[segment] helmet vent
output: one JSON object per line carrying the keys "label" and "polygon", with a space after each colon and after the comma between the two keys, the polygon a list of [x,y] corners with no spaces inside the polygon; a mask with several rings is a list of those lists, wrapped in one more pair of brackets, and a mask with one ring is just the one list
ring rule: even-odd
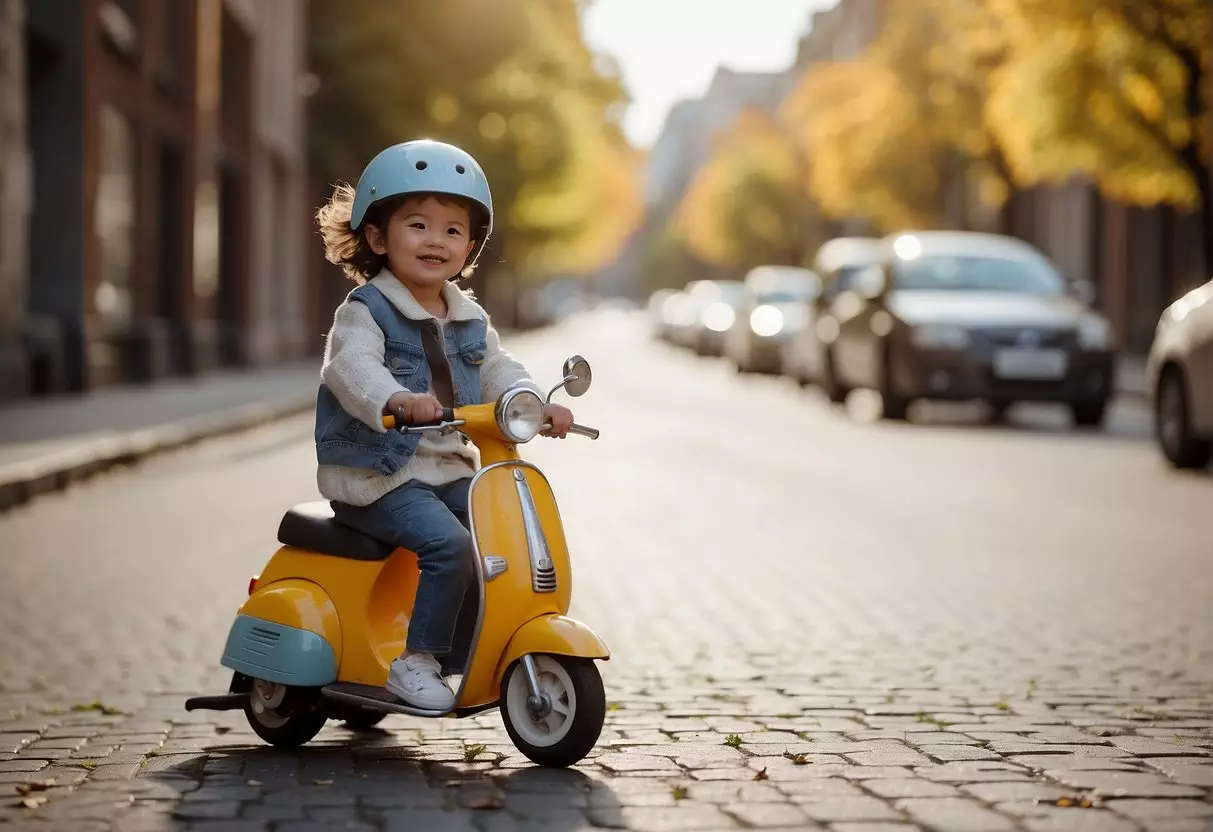
{"label": "helmet vent", "polygon": [[428,167],[428,163],[423,160],[416,162],[415,166],[417,170],[424,170]]}
{"label": "helmet vent", "polygon": [[466,170],[463,164],[459,164],[455,167],[457,174],[464,174]]}

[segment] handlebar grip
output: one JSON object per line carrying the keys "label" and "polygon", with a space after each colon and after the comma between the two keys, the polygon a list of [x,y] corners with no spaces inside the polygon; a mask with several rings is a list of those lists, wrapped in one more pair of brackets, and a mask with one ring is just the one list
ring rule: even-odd
{"label": "handlebar grip", "polygon": [[[447,422],[451,422],[455,420],[453,408],[444,408],[439,419],[435,421],[419,423],[411,423],[400,426],[403,429],[423,427],[432,427],[440,425]],[[383,427],[389,430],[398,428],[397,418],[393,415],[385,415],[382,420]]]}
{"label": "handlebar grip", "polygon": [[569,433],[585,436],[593,440],[599,439],[600,431],[597,429],[575,423],[569,427]]}

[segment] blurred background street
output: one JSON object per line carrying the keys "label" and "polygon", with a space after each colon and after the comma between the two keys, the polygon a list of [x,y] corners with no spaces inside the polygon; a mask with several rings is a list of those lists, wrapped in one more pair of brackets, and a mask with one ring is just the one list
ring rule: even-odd
{"label": "blurred background street", "polygon": [[[688,0],[0,0],[0,593],[0,827],[83,830],[534,829],[1123,830],[1207,832],[1213,827],[1213,115],[1213,0],[758,0],[744,5]],[[522,448],[553,480],[575,561],[573,612],[607,640],[607,726],[593,754],[571,771],[537,771],[514,749],[494,711],[460,722],[389,717],[379,729],[355,734],[336,722],[296,753],[267,748],[237,712],[184,712],[184,696],[227,689],[218,659],[234,613],[273,550],[282,513],[316,496],[313,414],[325,333],[351,284],[323,256],[314,211],[383,147],[420,136],[455,142],[482,162],[493,191],[497,225],[469,287],[534,376],[553,383],[570,353],[590,359],[595,384],[572,409],[603,436]]]}

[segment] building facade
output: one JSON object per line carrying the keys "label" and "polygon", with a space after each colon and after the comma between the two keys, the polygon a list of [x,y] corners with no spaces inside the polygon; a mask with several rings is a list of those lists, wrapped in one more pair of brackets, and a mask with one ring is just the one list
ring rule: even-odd
{"label": "building facade", "polygon": [[[17,27],[28,71],[22,81],[25,143],[29,164],[25,267],[3,272],[5,292],[24,295],[20,342],[27,394],[52,394],[290,358],[316,347],[306,339],[308,205],[306,191],[305,99],[300,83],[305,74],[305,6],[299,0],[6,0],[4,4],[23,6],[24,20]],[[4,226],[18,210],[4,202]]]}

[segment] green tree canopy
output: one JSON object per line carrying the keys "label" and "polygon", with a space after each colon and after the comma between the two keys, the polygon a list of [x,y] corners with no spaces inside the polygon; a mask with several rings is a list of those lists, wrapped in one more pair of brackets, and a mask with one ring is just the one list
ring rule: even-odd
{"label": "green tree canopy", "polygon": [[616,118],[627,97],[609,62],[589,50],[581,36],[578,4],[573,0],[446,0],[436,4],[415,0],[346,0],[312,4],[311,58],[321,86],[312,106],[313,160],[318,172],[329,180],[355,181],[363,166],[382,148],[411,138],[428,137],[453,142],[476,156],[487,172],[494,194],[498,226],[486,252],[485,264],[503,263],[521,275],[587,272],[609,260],[635,223],[639,204],[636,157],[620,131]]}

